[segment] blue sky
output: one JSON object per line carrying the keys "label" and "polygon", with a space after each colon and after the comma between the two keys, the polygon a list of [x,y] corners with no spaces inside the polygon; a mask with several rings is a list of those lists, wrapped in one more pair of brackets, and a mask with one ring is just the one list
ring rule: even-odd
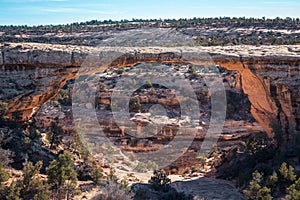
{"label": "blue sky", "polygon": [[0,0],[0,25],[22,25],[59,24],[63,24],[75,22],[82,22],[95,19],[100,20],[111,19],[116,20],[138,18],[148,19],[151,18],[181,18],[204,17],[218,17],[222,16],[237,17],[261,17],[274,18],[278,16],[284,18],[288,16],[294,18],[300,17],[300,0],[266,0],[268,1],[258,0],[245,1],[239,0],[188,0],[168,0],[170,1],[158,0],[147,1],[139,0]]}

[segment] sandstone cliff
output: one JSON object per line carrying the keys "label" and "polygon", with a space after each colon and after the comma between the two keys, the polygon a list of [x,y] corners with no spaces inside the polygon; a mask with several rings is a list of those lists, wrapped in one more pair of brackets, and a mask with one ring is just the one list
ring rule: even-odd
{"label": "sandstone cliff", "polygon": [[269,136],[273,135],[270,124],[274,122],[280,122],[285,130],[300,130],[300,46],[241,46],[219,47],[174,47],[170,48],[162,47],[93,47],[62,45],[54,45],[31,43],[6,43],[0,44],[1,52],[0,64],[2,67],[0,71],[0,101],[8,102],[8,115],[16,111],[20,111],[24,119],[29,118],[31,114],[48,100],[54,97],[67,80],[74,79],[80,75],[103,71],[110,66],[134,65],[140,62],[173,62],[184,61],[196,64],[217,64],[230,70],[238,70],[241,75],[242,87],[251,102],[251,112],[255,118],[265,129]]}

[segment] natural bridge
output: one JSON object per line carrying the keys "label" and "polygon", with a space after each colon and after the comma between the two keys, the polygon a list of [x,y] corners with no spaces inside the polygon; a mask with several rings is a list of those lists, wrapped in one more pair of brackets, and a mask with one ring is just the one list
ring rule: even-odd
{"label": "natural bridge", "polygon": [[254,117],[265,129],[269,136],[273,136],[270,126],[273,122],[280,122],[285,130],[300,130],[300,46],[259,46],[197,47],[116,47],[94,47],[63,45],[55,45],[31,43],[0,43],[1,53],[0,66],[2,66],[0,73],[0,101],[8,102],[8,115],[16,111],[20,111],[24,120],[28,117],[47,101],[55,96],[68,80],[73,79],[81,75],[104,71],[111,66],[121,66],[134,65],[141,62],[187,62],[200,65],[211,64],[217,64],[229,70],[236,70],[240,73],[243,91],[247,94],[251,104],[251,112]]}

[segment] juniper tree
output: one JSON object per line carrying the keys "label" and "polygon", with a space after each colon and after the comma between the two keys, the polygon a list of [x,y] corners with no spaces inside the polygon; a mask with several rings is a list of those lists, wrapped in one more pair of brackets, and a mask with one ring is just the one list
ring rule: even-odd
{"label": "juniper tree", "polygon": [[154,171],[153,175],[149,181],[154,190],[161,191],[165,191],[169,190],[169,185],[171,182],[171,181],[167,176],[167,175],[164,170],[154,170]]}
{"label": "juniper tree", "polygon": [[69,152],[67,151],[62,154],[60,154],[57,160],[53,160],[50,165],[46,168],[46,170],[48,177],[48,182],[57,193],[57,194],[59,198],[63,198],[67,197],[68,200],[74,193],[77,183],[77,174],[74,168],[73,159],[73,155]]}
{"label": "juniper tree", "polygon": [[271,189],[265,186],[262,186],[263,178],[262,173],[261,175],[258,171],[254,171],[256,172],[253,172],[252,177],[253,177],[249,184],[248,188],[244,190],[243,191],[243,192],[248,199],[255,200],[261,199],[264,200],[271,200],[272,198],[271,194],[270,196]]}
{"label": "juniper tree", "polygon": [[62,138],[63,130],[58,124],[58,120],[56,117],[55,122],[52,122],[51,125],[50,132],[48,132],[47,137],[50,143],[50,149],[52,149],[57,146],[61,144],[62,142]]}
{"label": "juniper tree", "polygon": [[296,180],[296,176],[294,172],[294,168],[291,165],[287,166],[287,165],[284,161],[284,164],[283,162],[279,169],[280,174],[284,182],[286,182],[290,183]]}
{"label": "juniper tree", "polygon": [[39,173],[42,166],[42,161],[38,161],[34,166],[34,164],[30,162],[25,165],[23,169],[23,178],[21,182],[21,192],[22,196],[26,199],[28,199],[49,200],[50,198],[51,192],[50,192],[48,184],[44,183],[38,176]]}
{"label": "juniper tree", "polygon": [[296,182],[289,187],[288,187],[286,191],[287,191],[287,195],[286,195],[285,199],[290,200],[299,200],[300,198],[300,177]]}

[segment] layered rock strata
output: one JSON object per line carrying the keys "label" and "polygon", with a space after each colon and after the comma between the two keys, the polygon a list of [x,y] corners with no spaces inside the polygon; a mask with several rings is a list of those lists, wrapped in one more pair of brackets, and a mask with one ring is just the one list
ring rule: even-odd
{"label": "layered rock strata", "polygon": [[198,65],[217,64],[229,70],[236,70],[241,74],[242,88],[247,95],[251,103],[251,112],[254,117],[263,127],[270,137],[274,135],[271,128],[271,123],[281,123],[285,131],[300,130],[300,65],[300,46],[239,46],[217,47],[127,47],[93,47],[62,45],[54,45],[31,43],[6,43],[0,44],[1,52],[0,64],[2,67],[0,71],[0,100],[7,103],[7,115],[17,111],[21,112],[23,119],[29,118],[36,110],[47,101],[54,97],[67,80],[73,79],[81,75],[104,71],[111,66],[132,66],[141,62],[187,62]]}

